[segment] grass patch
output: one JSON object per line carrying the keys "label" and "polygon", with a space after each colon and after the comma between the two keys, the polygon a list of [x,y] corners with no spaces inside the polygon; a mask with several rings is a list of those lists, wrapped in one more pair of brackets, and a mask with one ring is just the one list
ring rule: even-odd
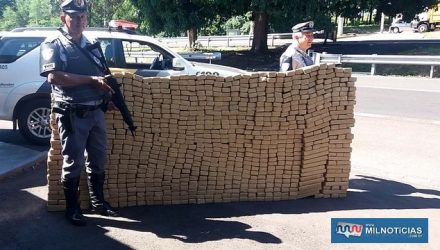
{"label": "grass patch", "polygon": [[[380,32],[380,25],[362,25],[358,26],[344,26],[344,33],[349,33],[364,34],[375,33]],[[388,30],[389,26],[390,25],[385,25],[384,28],[384,30]]]}

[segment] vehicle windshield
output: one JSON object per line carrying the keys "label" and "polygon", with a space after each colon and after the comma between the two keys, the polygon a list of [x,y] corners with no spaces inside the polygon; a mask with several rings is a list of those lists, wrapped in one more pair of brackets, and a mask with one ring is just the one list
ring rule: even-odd
{"label": "vehicle windshield", "polygon": [[4,37],[0,39],[0,63],[10,63],[15,61],[22,56],[40,45],[44,41],[45,37],[28,37],[24,38],[10,37]]}
{"label": "vehicle windshield", "polygon": [[174,56],[156,45],[146,42],[142,41],[128,40],[121,40],[121,44],[123,52],[125,63],[125,67],[130,68],[142,69],[161,70],[172,69],[172,60]]}

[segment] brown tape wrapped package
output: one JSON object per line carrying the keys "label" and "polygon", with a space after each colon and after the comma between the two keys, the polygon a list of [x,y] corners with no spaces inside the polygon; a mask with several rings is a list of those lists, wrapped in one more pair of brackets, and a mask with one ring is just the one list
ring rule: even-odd
{"label": "brown tape wrapped package", "polygon": [[[229,77],[201,76],[175,76],[163,78],[145,78],[130,74],[119,74],[115,75],[123,86],[123,92],[129,109],[132,113],[137,130],[134,138],[128,133],[119,111],[106,112],[108,140],[108,156],[105,189],[105,196],[111,205],[117,207],[163,204],[211,203],[241,201],[271,201],[295,199],[309,196],[320,197],[345,197],[348,187],[352,136],[351,129],[354,125],[355,78],[351,77],[351,69],[338,68],[331,64],[322,64],[284,73],[265,72]],[[64,210],[65,204],[60,178],[62,161],[58,131],[52,117],[53,131],[48,159],[48,209],[52,211]],[[80,198],[83,209],[88,207],[88,195],[84,173],[80,185]]]}

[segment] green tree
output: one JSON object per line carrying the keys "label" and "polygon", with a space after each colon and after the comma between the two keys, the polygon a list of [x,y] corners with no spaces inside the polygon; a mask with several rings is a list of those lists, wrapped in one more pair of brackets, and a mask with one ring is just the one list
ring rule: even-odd
{"label": "green tree", "polygon": [[121,1],[119,0],[96,0],[92,1],[88,1],[89,11],[89,25],[93,27],[107,27],[110,20],[112,20],[114,14],[117,8],[118,9],[121,5]]}
{"label": "green tree", "polygon": [[4,8],[2,17],[0,20],[0,30],[11,30],[11,29],[16,27],[17,21],[17,15],[16,11],[14,11],[12,7],[7,6],[7,7]]}
{"label": "green tree", "polygon": [[113,14],[112,19],[121,19],[129,21],[138,22],[138,20],[139,10],[132,4],[130,0],[123,0],[122,4],[120,4]]}
{"label": "green tree", "polygon": [[28,21],[27,25],[30,26],[37,26],[41,27],[50,26],[55,26],[60,23],[59,18],[56,17],[52,15],[51,1],[49,0],[28,0],[28,8],[29,12],[28,17]]}
{"label": "green tree", "polygon": [[210,0],[151,0],[147,1],[141,0],[131,0],[134,6],[139,9],[139,18],[143,21],[141,22],[143,31],[149,34],[157,34],[161,33],[167,36],[177,36],[182,34],[182,32],[187,32],[189,40],[189,46],[192,48],[197,38],[197,30],[206,25],[220,12],[214,1]]}
{"label": "green tree", "polygon": [[234,16],[230,18],[222,25],[225,31],[226,30],[231,29],[235,29],[240,30],[241,33],[248,33],[249,31],[249,20],[245,15],[242,15],[238,16]]}
{"label": "green tree", "polygon": [[8,6],[3,9],[3,14],[0,20],[0,29],[5,30],[10,30],[19,27],[36,26],[40,26],[44,27],[49,26],[57,26],[60,24],[59,17],[59,10],[55,13],[54,9],[55,7],[59,9],[59,5],[55,4],[54,0],[17,0],[10,6]]}
{"label": "green tree", "polygon": [[15,0],[0,0],[0,16],[3,16],[3,12],[6,8],[7,7],[14,8],[15,6]]}
{"label": "green tree", "polygon": [[423,8],[428,6],[428,7],[433,5],[439,2],[438,0],[420,0],[416,1],[412,0],[380,0],[377,4],[376,8],[379,13],[383,12],[385,15],[392,16],[396,15],[398,13],[402,13],[407,20],[412,18],[416,14],[422,12]]}
{"label": "green tree", "polygon": [[0,21],[1,28],[4,30],[10,30],[14,28],[21,27],[26,27],[29,22],[29,16],[28,1],[26,0],[16,0],[15,5],[15,7],[12,7],[8,6],[4,9],[2,18]]}
{"label": "green tree", "polygon": [[331,30],[331,17],[333,2],[326,0],[311,0],[307,1],[293,0],[274,0],[270,1],[258,0],[222,0],[223,5],[227,5],[236,7],[240,6],[235,10],[241,14],[252,11],[252,19],[254,23],[252,50],[257,53],[264,52],[268,49],[267,42],[267,35],[269,31],[278,31],[291,32],[290,29],[295,23],[311,20],[315,20],[317,24],[326,29]]}

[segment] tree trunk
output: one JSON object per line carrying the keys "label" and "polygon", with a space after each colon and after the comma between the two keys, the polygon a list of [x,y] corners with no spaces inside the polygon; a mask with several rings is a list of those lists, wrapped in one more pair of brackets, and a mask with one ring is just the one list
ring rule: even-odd
{"label": "tree trunk", "polygon": [[262,53],[267,51],[268,50],[267,41],[267,30],[268,24],[267,13],[263,12],[259,12],[255,13],[255,18],[254,23],[255,21],[254,32],[253,37],[252,48],[251,50],[256,53]]}
{"label": "tree trunk", "polygon": [[195,28],[191,28],[187,30],[187,33],[189,41],[189,48],[194,48],[195,43],[197,40],[197,29]]}

